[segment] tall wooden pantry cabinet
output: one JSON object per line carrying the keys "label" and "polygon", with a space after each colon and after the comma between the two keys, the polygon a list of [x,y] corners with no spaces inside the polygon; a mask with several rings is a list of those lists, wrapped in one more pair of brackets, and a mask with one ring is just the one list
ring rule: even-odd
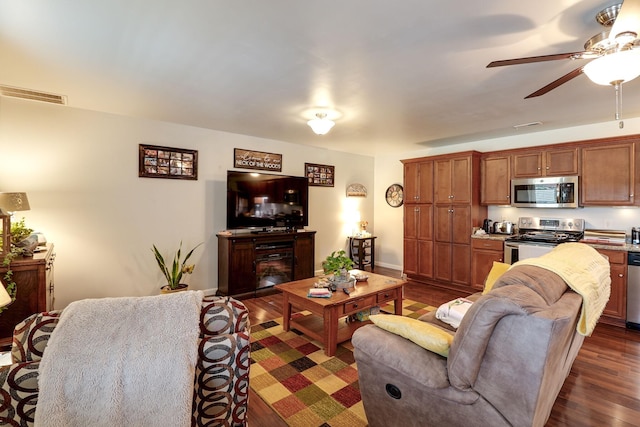
{"label": "tall wooden pantry cabinet", "polygon": [[405,183],[404,236],[404,271],[410,279],[440,285],[467,288],[471,287],[471,235],[474,227],[480,227],[487,214],[486,206],[480,206],[480,152],[469,151],[453,154],[403,160]]}

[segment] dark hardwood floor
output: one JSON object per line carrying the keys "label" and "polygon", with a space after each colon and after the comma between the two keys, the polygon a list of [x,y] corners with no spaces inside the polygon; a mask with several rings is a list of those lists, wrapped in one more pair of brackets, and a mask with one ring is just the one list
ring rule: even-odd
{"label": "dark hardwood floor", "polygon": [[[640,425],[640,332],[599,323],[591,337],[586,338],[552,410],[547,427],[592,427],[596,426],[629,427]],[[243,300],[249,310],[252,324],[256,324],[282,316],[282,297],[277,291],[270,295]],[[287,425],[255,393],[250,392],[248,419],[251,427],[278,427]],[[405,288],[405,297],[431,305],[437,306],[461,295],[452,291],[442,290],[411,282]],[[401,272],[376,266],[376,273],[399,277]]]}

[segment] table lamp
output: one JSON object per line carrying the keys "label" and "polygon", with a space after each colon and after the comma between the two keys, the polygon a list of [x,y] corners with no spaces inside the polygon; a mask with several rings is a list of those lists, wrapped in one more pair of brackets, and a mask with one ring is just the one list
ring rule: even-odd
{"label": "table lamp", "polygon": [[2,237],[3,241],[2,248],[2,252],[6,254],[10,252],[11,246],[11,217],[15,211],[20,211],[29,210],[30,208],[26,193],[22,192],[4,192],[0,194],[0,217],[3,223]]}
{"label": "table lamp", "polygon": [[12,298],[11,297],[6,290],[4,285],[1,279],[0,280],[0,308],[4,307],[8,305],[12,302]]}

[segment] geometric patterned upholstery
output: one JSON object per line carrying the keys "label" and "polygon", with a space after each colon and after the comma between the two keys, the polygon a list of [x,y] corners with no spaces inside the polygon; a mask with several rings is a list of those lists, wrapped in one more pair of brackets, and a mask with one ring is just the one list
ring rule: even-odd
{"label": "geometric patterned upholstery", "polygon": [[18,324],[14,329],[11,352],[13,363],[36,361],[40,361],[45,348],[52,332],[58,322],[61,310],[33,314]]}
{"label": "geometric patterned upholstery", "polygon": [[245,426],[248,400],[250,357],[249,312],[241,302],[229,297],[204,297],[200,323],[201,333],[198,351],[198,362],[196,368],[196,383],[194,395],[192,425],[201,426]]}
{"label": "geometric patterned upholstery", "polygon": [[[200,337],[198,345],[198,358],[194,382],[192,426],[227,426],[238,427],[247,425],[246,417],[248,400],[250,356],[249,318],[247,309],[241,302],[231,297],[208,296],[203,299],[200,318]],[[48,340],[58,321],[61,311],[33,314],[15,327],[12,348],[13,365],[0,367],[0,425],[33,426],[38,394],[38,367]]]}

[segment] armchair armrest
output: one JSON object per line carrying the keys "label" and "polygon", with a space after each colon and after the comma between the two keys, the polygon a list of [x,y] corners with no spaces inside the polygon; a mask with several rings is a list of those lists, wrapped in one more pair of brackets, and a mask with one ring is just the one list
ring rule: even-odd
{"label": "armchair armrest", "polygon": [[208,296],[203,299],[200,323],[201,331],[201,335],[203,336],[243,332],[248,332],[250,328],[248,310],[240,301],[230,297]]}
{"label": "armchair armrest", "polygon": [[248,310],[241,302],[230,297],[204,297],[200,319],[201,337],[198,349],[198,362],[196,366],[196,374],[193,411],[194,425],[214,425],[245,426],[249,391],[250,348]]}
{"label": "armchair armrest", "polygon": [[59,320],[61,310],[37,313],[30,316],[18,324],[14,329],[11,352],[13,363],[19,363],[41,360],[44,350],[53,331]]}
{"label": "armchair armrest", "polygon": [[33,425],[38,395],[38,375],[39,361],[33,362],[17,363],[0,367],[0,424],[19,425]]}

